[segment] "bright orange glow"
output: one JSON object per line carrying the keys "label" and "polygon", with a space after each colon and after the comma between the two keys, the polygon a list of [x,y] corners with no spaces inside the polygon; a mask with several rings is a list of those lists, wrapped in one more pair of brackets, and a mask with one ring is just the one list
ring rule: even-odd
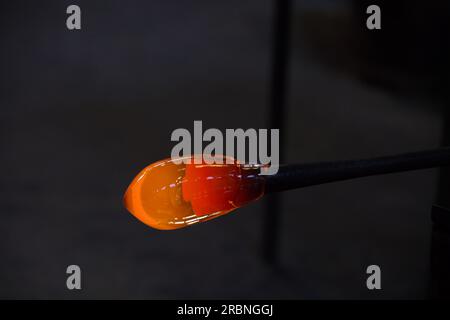
{"label": "bright orange glow", "polygon": [[235,163],[231,164],[212,164],[176,163],[169,158],[155,163],[147,167],[139,173],[129,186],[124,197],[124,205],[132,214],[144,223],[154,228],[165,230],[176,229],[217,217],[262,197],[264,193],[264,178],[259,175],[260,168],[256,166],[248,166]]}

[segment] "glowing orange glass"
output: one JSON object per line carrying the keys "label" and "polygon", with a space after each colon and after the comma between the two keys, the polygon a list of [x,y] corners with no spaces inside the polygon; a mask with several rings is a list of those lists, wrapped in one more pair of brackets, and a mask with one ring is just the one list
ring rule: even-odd
{"label": "glowing orange glass", "polygon": [[199,164],[195,164],[192,158],[187,164],[167,159],[155,163],[147,167],[139,173],[129,186],[124,197],[125,207],[136,217],[144,223],[154,228],[164,230],[176,229],[223,215],[250,202],[257,200],[264,195],[264,177],[259,175],[261,167],[256,165],[246,165],[240,164],[235,161],[231,164],[208,164],[203,161]]}

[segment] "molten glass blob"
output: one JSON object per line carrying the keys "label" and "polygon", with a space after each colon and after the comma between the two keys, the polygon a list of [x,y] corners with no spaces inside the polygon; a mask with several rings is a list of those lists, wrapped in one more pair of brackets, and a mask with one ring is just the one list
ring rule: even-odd
{"label": "molten glass blob", "polygon": [[196,223],[208,220],[225,214],[262,197],[264,193],[265,178],[260,175],[261,166],[239,164],[235,161],[231,164],[207,164],[203,159],[199,164],[195,164],[192,157],[176,161],[168,159],[157,162],[143,169],[132,182],[125,193],[124,200],[125,207],[136,217],[144,223],[154,228],[163,230],[178,229]]}

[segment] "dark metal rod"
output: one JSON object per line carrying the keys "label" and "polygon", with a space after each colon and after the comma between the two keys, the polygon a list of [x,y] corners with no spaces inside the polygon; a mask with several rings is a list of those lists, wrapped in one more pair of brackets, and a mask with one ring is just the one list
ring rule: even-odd
{"label": "dark metal rod", "polygon": [[450,165],[450,147],[445,147],[431,150],[367,159],[338,161],[317,163],[296,165],[290,165],[280,166],[278,174],[266,176],[266,192],[276,192],[299,188],[326,183],[376,175],[407,171],[437,167]]}
{"label": "dark metal rod", "polygon": [[[286,93],[287,73],[287,68],[289,57],[290,19],[292,0],[273,0],[274,10],[274,18],[272,62],[271,88],[270,95],[270,111],[269,128],[280,128],[280,150],[283,150],[282,146],[284,142]],[[275,264],[277,259],[276,255],[278,245],[280,217],[279,211],[281,202],[278,194],[268,196],[267,200],[267,206],[263,222],[263,259],[269,264]],[[280,159],[284,156],[280,152]]]}

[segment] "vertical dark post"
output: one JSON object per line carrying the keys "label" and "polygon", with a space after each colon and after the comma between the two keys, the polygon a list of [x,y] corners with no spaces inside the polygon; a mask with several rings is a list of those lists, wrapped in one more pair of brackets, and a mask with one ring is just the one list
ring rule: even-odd
{"label": "vertical dark post", "polygon": [[[287,71],[289,56],[289,48],[292,0],[273,0],[274,10],[274,20],[273,39],[271,87],[270,96],[269,128],[280,129],[280,162],[283,158],[283,148],[285,133],[285,122]],[[277,194],[268,195],[266,202],[267,206],[263,223],[263,257],[266,262],[270,264],[276,264],[277,258],[277,250],[279,237],[280,205],[280,196]]]}
{"label": "vertical dark post", "polygon": [[[450,208],[450,167],[441,167],[440,170],[438,190],[437,200],[437,204],[446,208]],[[446,101],[443,112],[443,120],[442,145],[445,146],[450,146],[450,99],[447,93]]]}
{"label": "vertical dark post", "polygon": [[431,298],[438,299],[450,299],[450,272],[449,274],[450,266],[450,210],[441,207],[433,206],[432,211],[432,228],[431,251]]}
{"label": "vertical dark post", "polygon": [[[437,200],[437,204],[442,207],[433,207],[432,216],[433,227],[432,231],[431,252],[431,297],[437,299],[450,299],[450,277],[449,273],[450,267],[450,212],[448,208],[450,208],[450,167],[442,167],[440,171]],[[438,56],[434,57],[435,67],[433,70],[436,74],[437,80],[439,98],[442,98],[443,104],[442,118],[443,116],[442,146],[450,146],[450,143],[450,45],[448,39],[448,31],[450,27],[449,16],[450,3],[446,2],[442,2],[438,8],[433,5],[433,11],[436,23],[435,34],[435,38],[439,40],[436,50]]]}
{"label": "vertical dark post", "polygon": [[[441,21],[437,27],[440,41],[436,49],[439,54],[434,59],[437,63],[435,69],[437,80],[439,98],[442,98],[443,104],[443,109],[442,113],[443,121],[442,142],[440,143],[444,146],[450,146],[450,57],[450,44],[447,38],[450,26],[449,17],[450,3],[449,5],[446,1],[444,7],[440,8],[441,16],[436,20]],[[439,184],[438,197],[437,201],[438,205],[450,208],[450,167],[444,167],[440,169]]]}
{"label": "vertical dark post", "polygon": [[[442,146],[450,146],[450,74],[449,76],[450,68],[450,61],[447,55],[445,60],[443,66],[441,66],[442,74],[438,81],[442,87],[441,89],[443,98],[443,111],[442,115],[443,117]],[[438,205],[445,206],[446,208],[450,208],[450,167],[444,167],[440,169],[438,196],[437,201]],[[447,54],[450,54],[450,46],[447,40],[447,43],[443,51]]]}

